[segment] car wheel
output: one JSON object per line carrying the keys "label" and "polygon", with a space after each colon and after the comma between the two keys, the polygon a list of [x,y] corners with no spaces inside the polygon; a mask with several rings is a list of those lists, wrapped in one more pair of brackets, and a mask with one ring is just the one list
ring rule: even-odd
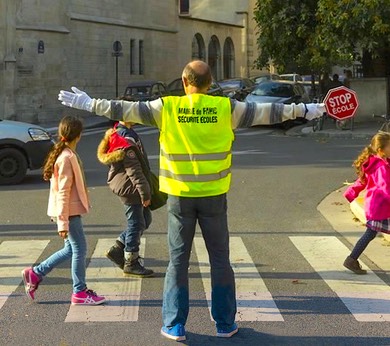
{"label": "car wheel", "polygon": [[25,157],[22,152],[17,149],[13,148],[5,148],[0,150],[0,184],[16,184],[22,181],[26,174],[27,170],[27,161]]}

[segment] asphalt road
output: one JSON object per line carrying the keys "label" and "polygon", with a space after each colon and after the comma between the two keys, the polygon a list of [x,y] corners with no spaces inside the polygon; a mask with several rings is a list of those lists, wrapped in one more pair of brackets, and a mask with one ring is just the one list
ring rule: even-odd
{"label": "asphalt road", "polygon": [[[269,296],[275,306],[256,319],[239,320],[240,333],[228,340],[217,339],[207,306],[199,249],[194,249],[190,269],[191,306],[187,327],[187,345],[390,345],[389,322],[363,322],[352,312],[348,303],[317,268],[322,263],[331,262],[331,255],[324,254],[323,261],[312,263],[302,247],[314,237],[333,241],[349,248],[350,244],[337,233],[317,209],[318,204],[332,191],[354,177],[351,163],[367,141],[363,139],[296,137],[285,136],[278,128],[258,127],[236,132],[234,150],[232,186],[228,196],[228,213],[231,236],[237,240],[235,247],[244,247],[245,264],[251,268],[249,278],[265,286],[260,304],[268,304]],[[22,185],[0,187],[0,296],[5,304],[0,307],[0,345],[168,345],[173,343],[160,336],[161,320],[161,301],[164,275],[168,260],[166,241],[166,208],[153,212],[154,221],[145,234],[145,264],[156,271],[156,277],[142,280],[138,315],[134,321],[110,321],[109,317],[99,323],[88,320],[77,322],[66,321],[70,309],[71,279],[68,264],[62,265],[47,276],[37,292],[37,302],[31,304],[24,295],[18,265],[26,266],[32,263],[15,264],[13,259],[1,253],[1,245],[8,241],[19,241],[21,254],[30,254],[29,244],[33,240],[47,240],[47,244],[37,256],[37,263],[61,247],[61,241],[46,215],[48,184],[42,181],[39,171],[30,173]],[[78,151],[84,163],[93,209],[84,219],[88,242],[88,266],[93,267],[94,250],[102,239],[115,239],[125,224],[121,203],[108,189],[105,182],[107,170],[96,160],[96,148],[103,132],[96,130],[85,134],[79,144]],[[156,130],[140,128],[140,132],[149,155],[153,170],[157,171],[158,138]],[[124,278],[113,279],[102,276],[89,279],[91,289],[102,282],[127,284]],[[245,267],[240,267],[243,271],[235,277],[245,280]],[[7,295],[7,286],[16,283],[15,289]],[[239,295],[243,294],[241,285],[237,291]],[[243,304],[251,305],[252,300],[248,299]]]}

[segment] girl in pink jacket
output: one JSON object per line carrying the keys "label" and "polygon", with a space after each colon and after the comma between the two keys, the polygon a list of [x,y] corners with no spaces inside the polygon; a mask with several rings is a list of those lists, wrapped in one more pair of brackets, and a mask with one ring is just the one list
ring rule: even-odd
{"label": "girl in pink jacket", "polygon": [[346,259],[344,263],[345,267],[357,274],[366,274],[366,271],[361,268],[358,258],[368,245],[376,236],[377,232],[381,232],[390,234],[390,139],[390,133],[378,132],[372,139],[370,145],[365,148],[354,162],[353,166],[356,168],[358,179],[345,191],[344,195],[350,203],[357,197],[362,190],[366,189],[365,202],[365,213],[367,221],[367,230],[356,244],[350,255]]}
{"label": "girl in pink jacket", "polygon": [[97,305],[104,302],[105,298],[88,289],[85,282],[86,264],[86,240],[81,219],[81,215],[89,212],[89,203],[84,174],[81,161],[76,151],[76,147],[81,137],[82,127],[81,121],[75,117],[67,116],[60,121],[58,132],[59,142],[55,144],[49,153],[44,166],[43,178],[50,181],[50,191],[48,207],[48,214],[57,224],[59,236],[64,239],[64,247],[36,266],[25,268],[22,272],[26,293],[29,298],[34,300],[36,291],[43,277],[58,265],[67,259],[71,259],[71,270],[73,282],[73,293],[71,299],[72,305]]}

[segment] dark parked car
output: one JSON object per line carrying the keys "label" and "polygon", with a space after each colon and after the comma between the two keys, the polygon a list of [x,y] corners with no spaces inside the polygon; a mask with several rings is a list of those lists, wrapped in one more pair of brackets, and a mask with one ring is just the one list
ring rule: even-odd
{"label": "dark parked car", "polygon": [[302,84],[283,80],[278,81],[271,81],[265,82],[258,84],[254,90],[247,96],[246,101],[252,102],[265,103],[286,103],[284,104],[298,103],[302,102],[306,103],[310,102],[309,96],[307,94]]}
{"label": "dark parked car", "polygon": [[32,170],[41,168],[49,151],[54,143],[51,136],[46,130],[39,126],[27,123],[7,120],[0,120],[0,184],[16,184],[21,182],[25,176],[28,169]]}
{"label": "dark parked car", "polygon": [[[185,93],[181,78],[178,78],[169,83],[167,88],[170,94],[170,95],[177,96],[181,96],[185,95]],[[224,96],[223,90],[222,89],[220,85],[214,80],[213,80],[211,85],[207,93],[208,95],[219,96]]]}
{"label": "dark parked car", "polygon": [[160,97],[170,95],[164,83],[159,81],[151,80],[147,80],[145,81],[137,81],[129,83],[126,88],[123,96],[129,101],[149,101],[154,100]]}
{"label": "dark parked car", "polygon": [[[283,80],[278,81],[273,81],[263,82],[257,85],[251,94],[249,94],[245,100],[249,102],[268,103],[282,103],[286,104],[297,103],[309,103],[310,101],[309,97],[305,91],[302,83],[296,83],[289,81]],[[306,122],[306,119],[302,118],[298,118],[293,120],[288,120],[284,122],[279,126],[286,130],[291,127],[295,125],[300,125]]]}
{"label": "dark parked car", "polygon": [[236,100],[243,101],[248,94],[253,91],[256,85],[251,79],[247,78],[233,78],[231,79],[227,79],[219,81],[219,84],[222,88],[225,95]]}

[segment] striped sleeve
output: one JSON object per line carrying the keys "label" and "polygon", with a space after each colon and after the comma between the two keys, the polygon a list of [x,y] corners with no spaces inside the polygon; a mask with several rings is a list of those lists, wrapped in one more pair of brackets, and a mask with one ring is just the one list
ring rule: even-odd
{"label": "striped sleeve", "polygon": [[98,115],[104,116],[113,120],[119,120],[136,123],[159,128],[161,127],[161,116],[163,104],[161,98],[153,101],[139,102],[124,101],[120,100],[93,99],[93,111]]}
{"label": "striped sleeve", "polygon": [[233,100],[232,105],[232,125],[233,129],[238,128],[245,128],[256,125],[266,125],[277,124],[290,119],[294,119],[298,117],[303,117],[305,114],[305,105],[301,103],[297,105],[295,104],[288,105],[279,103],[265,103],[241,102]]}

